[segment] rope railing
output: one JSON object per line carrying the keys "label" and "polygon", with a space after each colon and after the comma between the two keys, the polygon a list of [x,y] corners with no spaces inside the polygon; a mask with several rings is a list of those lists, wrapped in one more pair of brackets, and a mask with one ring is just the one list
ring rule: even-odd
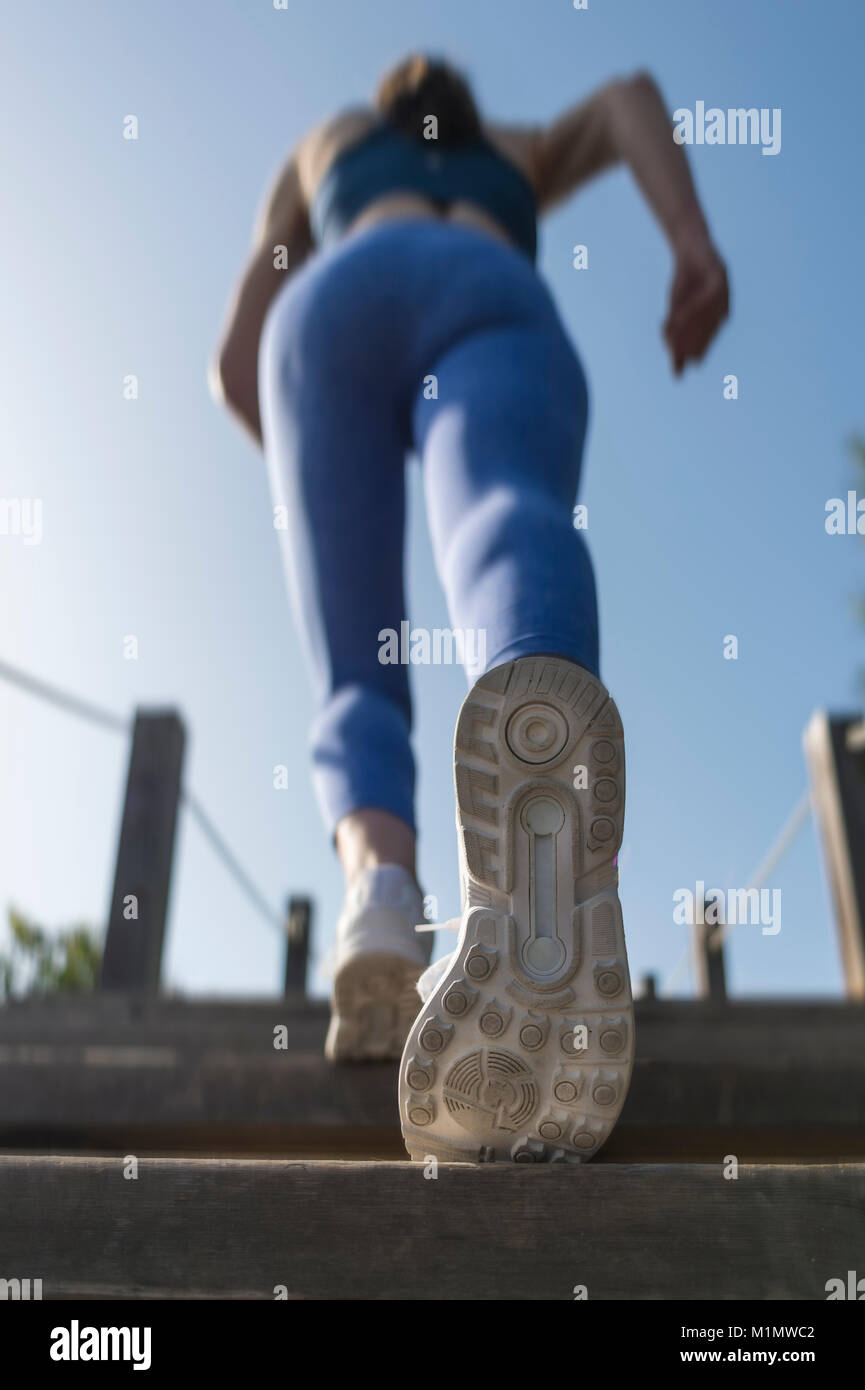
{"label": "rope railing", "polygon": [[[746,892],[760,889],[788,851],[808,817],[811,807],[810,792],[806,789],[798,800],[769,849],[748,879]],[[678,986],[687,969],[692,953],[692,946],[689,942],[664,983],[660,992],[664,996],[671,994]],[[720,949],[732,923],[720,923],[713,932],[707,949],[716,951]]]}
{"label": "rope railing", "polygon": [[[65,712],[94,725],[114,732],[129,735],[133,729],[132,720],[116,714],[8,663],[0,659],[0,680]],[[285,918],[271,907],[241,864],[195,795],[187,787],[181,790],[181,801],[185,805],[216,856],[259,915],[281,934],[285,931]]]}

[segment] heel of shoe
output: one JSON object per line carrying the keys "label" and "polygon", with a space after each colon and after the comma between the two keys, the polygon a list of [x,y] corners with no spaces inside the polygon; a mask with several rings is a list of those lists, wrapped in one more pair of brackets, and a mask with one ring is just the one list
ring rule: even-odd
{"label": "heel of shoe", "polygon": [[379,952],[363,952],[343,962],[335,973],[330,1024],[325,1046],[325,1055],[331,1061],[337,1062],[393,1060],[400,1057],[408,1034],[421,1006],[415,986],[423,966],[398,954]]}

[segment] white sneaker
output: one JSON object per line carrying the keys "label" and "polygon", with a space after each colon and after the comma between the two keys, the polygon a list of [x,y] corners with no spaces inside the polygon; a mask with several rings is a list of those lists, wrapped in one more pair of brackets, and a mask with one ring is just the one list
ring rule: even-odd
{"label": "white sneaker", "polygon": [[408,1037],[400,1070],[399,1107],[406,1146],[412,1159],[550,1161],[577,1163],[593,1156],[606,1140],[622,1108],[630,1080],[634,1046],[633,1010],[617,884],[616,857],[622,838],[625,781],[622,723],[605,686],[583,668],[559,657],[526,657],[491,670],[470,690],[459,715],[455,739],[455,776],[464,896],[456,951],[423,976],[424,1003]]}
{"label": "white sneaker", "polygon": [[334,960],[332,1015],[325,1048],[326,1056],[333,1061],[376,1060],[400,1057],[407,1033],[418,1011],[417,979],[429,961],[431,938],[415,933],[415,925],[423,922],[423,898],[413,876],[400,865],[383,865],[362,871],[351,885],[338,923]]}

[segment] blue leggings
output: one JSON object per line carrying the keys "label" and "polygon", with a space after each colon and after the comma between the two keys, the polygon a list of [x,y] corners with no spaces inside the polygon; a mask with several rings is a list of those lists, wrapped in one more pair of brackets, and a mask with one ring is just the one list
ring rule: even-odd
{"label": "blue leggings", "polygon": [[468,671],[470,678],[523,654],[552,653],[573,659],[598,674],[597,600],[590,557],[572,518],[587,418],[586,379],[547,289],[523,254],[481,232],[434,220],[399,219],[366,229],[315,255],[283,288],[268,315],[261,341],[259,376],[264,441],[295,615],[312,666],[318,709],[310,737],[316,793],[329,830],[351,810],[383,808],[414,827],[414,769],[408,665],[381,662],[382,630],[399,630],[404,619],[403,558],[406,454],[414,449],[421,461],[432,544],[452,623],[485,647],[485,660]]}

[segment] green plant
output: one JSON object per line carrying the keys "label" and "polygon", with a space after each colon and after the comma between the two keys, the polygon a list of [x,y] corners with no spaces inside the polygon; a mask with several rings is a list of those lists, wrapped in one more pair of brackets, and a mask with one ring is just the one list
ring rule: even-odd
{"label": "green plant", "polygon": [[51,935],[11,907],[7,917],[12,941],[7,952],[0,952],[0,998],[8,998],[15,994],[35,994],[87,992],[96,988],[101,960],[101,949],[91,929],[83,925],[72,927]]}

